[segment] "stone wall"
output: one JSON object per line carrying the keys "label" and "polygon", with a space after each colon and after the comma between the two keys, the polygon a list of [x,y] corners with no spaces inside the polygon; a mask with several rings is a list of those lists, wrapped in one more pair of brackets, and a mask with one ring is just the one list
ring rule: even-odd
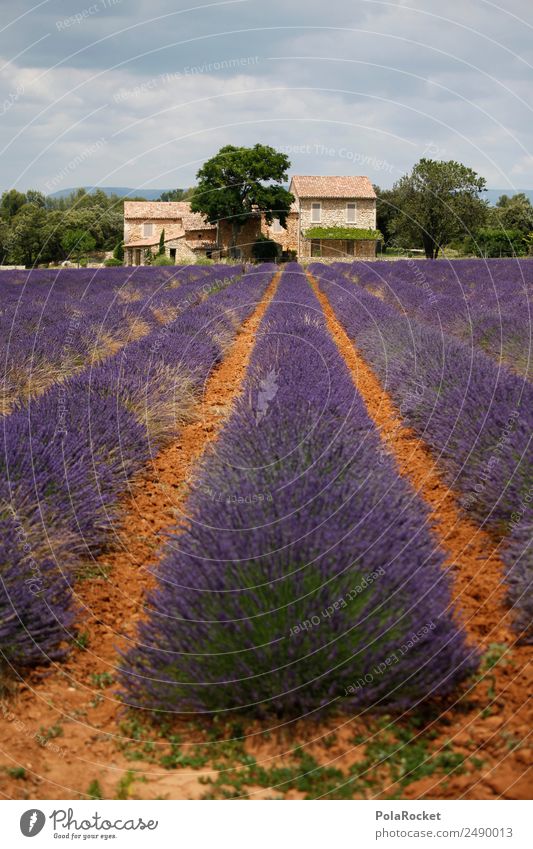
{"label": "stone wall", "polygon": [[[336,198],[305,198],[300,200],[300,228],[304,232],[312,226],[352,226],[360,228],[376,229],[376,199]],[[346,222],[346,204],[356,202],[356,222]],[[321,222],[313,222],[311,218],[312,203],[321,202]]]}
{"label": "stone wall", "polygon": [[[261,231],[261,221],[258,215],[250,218],[241,229],[237,239],[237,247],[241,250],[243,258],[251,258],[251,253],[252,245],[259,235]],[[218,234],[219,244],[224,252],[229,251],[232,243],[232,229],[229,221],[224,220],[219,222],[218,229]]]}
{"label": "stone wall", "polygon": [[196,258],[195,252],[187,245],[185,237],[168,240],[165,244],[165,254],[170,258],[170,250],[171,248],[176,250],[176,263],[178,264],[195,262]]}
{"label": "stone wall", "polygon": [[[164,228],[165,232],[165,239],[178,238],[184,235],[184,231],[181,219],[152,219],[148,218],[144,219],[131,218],[124,221],[124,239],[125,243],[139,241],[148,241],[153,240],[153,244],[158,244],[161,232]],[[144,236],[144,223],[153,223],[153,232],[152,236]]]}
{"label": "stone wall", "polygon": [[292,250],[297,251],[298,247],[298,223],[299,217],[297,212],[291,212],[287,217],[287,229],[282,229],[281,232],[277,232],[273,229],[272,225],[268,225],[263,218],[262,222],[261,231],[265,236],[281,245],[283,251]]}
{"label": "stone wall", "polygon": [[375,259],[376,255],[377,244],[377,240],[360,240],[355,242],[355,257],[358,259]]}

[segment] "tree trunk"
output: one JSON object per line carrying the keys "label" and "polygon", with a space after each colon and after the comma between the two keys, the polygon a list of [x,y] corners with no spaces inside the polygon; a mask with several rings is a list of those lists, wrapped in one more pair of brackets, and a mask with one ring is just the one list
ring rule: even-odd
{"label": "tree trunk", "polygon": [[424,233],[422,237],[423,241],[423,245],[425,253],[426,259],[436,259],[438,251],[438,247],[435,243],[433,238],[428,234]]}

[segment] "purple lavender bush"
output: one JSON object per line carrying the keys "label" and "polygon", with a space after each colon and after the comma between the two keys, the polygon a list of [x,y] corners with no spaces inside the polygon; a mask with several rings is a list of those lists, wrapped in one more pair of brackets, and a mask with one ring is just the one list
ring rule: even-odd
{"label": "purple lavender bush", "polygon": [[402,262],[390,262],[339,264],[335,267],[371,293],[375,294],[398,311],[455,337],[478,350],[483,351],[494,360],[526,378],[533,376],[533,263],[529,260],[506,259],[500,260],[463,260],[428,264],[425,260],[410,260]]}
{"label": "purple lavender bush", "polygon": [[[317,265],[312,269],[344,328],[379,376],[386,391],[391,395],[406,422],[428,445],[443,469],[447,483],[461,494],[460,505],[480,523],[502,538],[507,535],[513,513],[530,496],[531,478],[531,440],[533,429],[533,388],[529,382],[500,368],[483,354],[454,338],[415,319],[399,315],[396,309],[347,280],[339,270]],[[523,627],[525,596],[515,590],[530,583],[533,572],[532,550],[523,550],[522,536],[507,551],[505,558],[509,568],[519,548],[522,552],[519,567],[510,585],[510,599],[518,611],[517,626]]]}
{"label": "purple lavender bush", "polygon": [[[68,635],[65,630],[73,621],[71,586],[76,568],[84,558],[96,556],[108,544],[111,532],[119,516],[119,500],[131,478],[179,427],[181,405],[191,400],[181,394],[184,385],[193,399],[242,320],[250,314],[271,280],[274,268],[266,266],[242,279],[231,269],[224,279],[212,273],[210,278],[197,279],[191,289],[184,284],[180,302],[183,310],[174,321],[126,347],[120,354],[60,384],[3,419],[0,458],[0,521],[8,523],[0,541],[0,633],[4,638],[0,646],[5,660],[18,666],[42,663],[46,654],[53,658]],[[43,618],[43,597],[52,612],[44,640],[29,641],[27,624],[34,616],[36,628]],[[42,593],[23,593],[22,577],[27,574],[30,560],[32,570],[42,575]],[[13,544],[12,522],[25,541],[22,547]]]}
{"label": "purple lavender bush", "polygon": [[260,327],[242,395],[195,479],[187,507],[187,529],[170,540],[137,642],[124,657],[122,680],[127,703],[161,712],[273,711],[280,716],[318,714],[329,707],[347,711],[370,706],[409,708],[428,697],[448,695],[477,665],[476,651],[468,648],[451,602],[448,576],[442,567],[443,556],[429,530],[427,510],[385,452],[345,364],[329,334],[318,302],[298,266],[288,268]]}

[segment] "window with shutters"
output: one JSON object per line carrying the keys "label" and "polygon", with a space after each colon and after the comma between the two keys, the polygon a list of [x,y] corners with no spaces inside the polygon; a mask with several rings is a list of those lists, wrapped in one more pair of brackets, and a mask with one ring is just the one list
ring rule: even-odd
{"label": "window with shutters", "polygon": [[346,223],[356,223],[356,203],[351,202],[346,204]]}

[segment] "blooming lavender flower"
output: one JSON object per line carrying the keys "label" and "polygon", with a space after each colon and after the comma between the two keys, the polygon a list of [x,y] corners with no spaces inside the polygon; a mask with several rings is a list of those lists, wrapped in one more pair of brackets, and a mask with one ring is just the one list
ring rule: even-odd
{"label": "blooming lavender flower", "polygon": [[216,267],[182,280],[171,299],[183,309],[172,322],[162,327],[154,320],[154,331],[144,338],[129,344],[118,354],[49,389],[43,395],[15,408],[3,421],[0,456],[0,573],[2,580],[0,591],[0,648],[6,660],[19,666],[43,663],[46,656],[56,657],[75,618],[70,587],[79,560],[99,554],[108,543],[110,532],[119,518],[118,503],[131,478],[180,427],[184,407],[193,401],[207,376],[223,355],[225,345],[260,300],[275,270],[267,265],[241,279],[241,271],[224,269],[225,278]]}
{"label": "blooming lavender flower", "polygon": [[[188,527],[172,538],[158,572],[158,585],[148,600],[149,618],[140,625],[137,644],[124,657],[122,679],[127,703],[161,711],[273,711],[280,715],[317,714],[329,707],[350,710],[369,706],[410,707],[431,696],[446,695],[476,667],[477,653],[469,648],[450,599],[449,579],[442,567],[443,556],[428,526],[428,510],[388,457],[379,463],[380,437],[328,331],[318,301],[299,267],[288,267],[260,328],[242,392],[228,421],[197,473],[187,505]],[[267,375],[275,375],[276,388],[265,405],[260,392]]]}

